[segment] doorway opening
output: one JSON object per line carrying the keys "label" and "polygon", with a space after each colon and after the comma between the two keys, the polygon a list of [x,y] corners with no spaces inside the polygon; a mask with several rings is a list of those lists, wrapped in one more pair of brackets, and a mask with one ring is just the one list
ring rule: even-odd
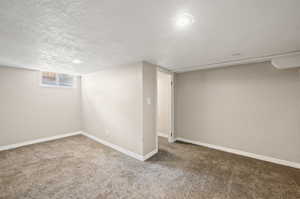
{"label": "doorway opening", "polygon": [[[157,140],[158,140],[158,137],[168,139],[169,142],[174,142],[173,124],[174,125],[173,119],[174,111],[173,106],[174,102],[173,97],[174,90],[173,77],[173,73],[159,69],[157,71],[157,111],[156,124]],[[157,141],[157,145],[158,145],[158,141]]]}

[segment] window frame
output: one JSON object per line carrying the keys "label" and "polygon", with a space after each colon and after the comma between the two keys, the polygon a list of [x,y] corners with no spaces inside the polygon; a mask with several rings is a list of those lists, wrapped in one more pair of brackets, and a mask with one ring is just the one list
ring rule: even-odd
{"label": "window frame", "polygon": [[[64,73],[55,72],[45,71],[40,71],[39,76],[40,85],[41,87],[52,88],[65,88],[69,89],[76,88],[76,81],[77,79],[75,75]],[[67,86],[59,85],[58,82],[59,78],[59,74],[69,75],[72,76],[73,80],[73,82],[72,86]],[[52,85],[46,84],[43,83],[43,73],[45,73],[46,72],[55,73],[56,79],[56,85]]]}

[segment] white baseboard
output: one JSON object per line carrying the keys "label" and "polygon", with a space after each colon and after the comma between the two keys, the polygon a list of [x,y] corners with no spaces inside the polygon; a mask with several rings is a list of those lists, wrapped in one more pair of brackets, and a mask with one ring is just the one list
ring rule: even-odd
{"label": "white baseboard", "polygon": [[69,133],[55,136],[44,138],[42,138],[30,141],[23,142],[9,145],[4,146],[0,146],[0,151],[13,149],[24,146],[40,143],[49,141],[63,138],[67,137],[81,134],[81,132],[75,132],[73,133]]}
{"label": "white baseboard", "polygon": [[0,151],[8,150],[13,149],[20,147],[34,144],[41,143],[49,141],[55,140],[67,137],[77,135],[83,135],[92,139],[102,144],[112,148],[127,155],[132,157],[141,161],[144,161],[148,159],[154,155],[158,152],[158,148],[153,151],[145,155],[146,156],[140,155],[125,149],[121,147],[103,140],[84,132],[80,131],[77,132],[64,134],[50,137],[46,138],[42,138],[30,141],[28,141],[20,143],[12,144],[13,145],[0,146]]}
{"label": "white baseboard", "polygon": [[158,153],[158,149],[156,149],[151,152],[143,156],[143,161],[144,161],[152,157],[153,156],[157,153]]}
{"label": "white baseboard", "polygon": [[157,132],[157,134],[158,136],[168,138],[168,135],[165,134],[161,132]]}
{"label": "white baseboard", "polygon": [[[86,136],[100,143],[110,147],[116,150],[125,154],[141,161],[144,161],[148,159],[154,155],[158,152],[158,148],[149,153],[143,156],[135,153],[116,145],[100,139],[84,132],[78,131],[80,132],[69,133],[50,137],[46,138],[42,138],[30,141],[3,146],[0,146],[0,151],[13,149],[24,146],[40,143],[50,141],[67,137],[81,134]],[[253,158],[278,164],[292,167],[300,169],[300,163],[293,162],[266,156],[243,151],[225,147],[209,144],[196,141],[189,140],[184,138],[176,138],[175,140],[202,146],[231,153],[239,155]]]}
{"label": "white baseboard", "polygon": [[239,155],[253,158],[278,164],[291,167],[300,169],[300,163],[293,162],[279,159],[262,155],[260,155],[252,153],[234,149],[221,146],[214,145],[200,142],[196,141],[189,140],[184,138],[176,138],[176,141],[180,141],[193,144],[202,146],[218,150],[222,151]]}
{"label": "white baseboard", "polygon": [[124,154],[134,158],[141,161],[144,161],[151,157],[155,154],[157,153],[157,149],[156,149],[153,151],[144,156],[133,152],[123,148],[119,146],[106,141],[89,134],[85,132],[81,132],[81,134],[86,136],[95,141],[107,146],[116,150]]}

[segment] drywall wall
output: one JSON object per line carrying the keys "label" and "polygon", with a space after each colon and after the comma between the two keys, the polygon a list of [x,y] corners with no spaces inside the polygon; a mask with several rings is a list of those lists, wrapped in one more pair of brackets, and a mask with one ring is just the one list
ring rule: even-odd
{"label": "drywall wall", "polygon": [[171,75],[161,72],[157,72],[157,100],[157,132],[167,137],[171,131]]}
{"label": "drywall wall", "polygon": [[6,67],[0,67],[0,140],[0,146],[4,146],[22,142],[31,141],[36,139],[49,137],[67,133],[72,133],[81,130],[80,111],[80,78],[77,78],[76,84],[77,82],[76,88],[56,88],[40,87],[40,72],[31,70]]}
{"label": "drywall wall", "polygon": [[143,87],[142,82],[142,62],[128,65],[106,70],[102,70],[98,72],[82,76],[82,109],[83,131],[111,143],[143,156],[142,141],[142,136],[143,128],[142,123],[143,119],[142,110],[143,106],[142,101],[142,91]]}
{"label": "drywall wall", "polygon": [[299,69],[278,70],[272,66],[268,61],[264,63],[251,64],[218,69],[205,70],[176,74],[175,97],[175,135],[186,139],[235,149],[285,160],[300,163],[300,76]]}
{"label": "drywall wall", "polygon": [[157,77],[156,66],[152,64],[145,62],[143,62],[143,155],[145,155],[151,152],[156,149],[157,145],[156,140],[157,142],[156,125],[156,115],[157,93]]}
{"label": "drywall wall", "polygon": [[143,62],[130,64],[117,67],[82,76],[82,109],[83,131],[84,131],[100,139],[120,147],[136,154],[143,156],[156,149],[155,141],[156,137],[156,75],[156,66]]}

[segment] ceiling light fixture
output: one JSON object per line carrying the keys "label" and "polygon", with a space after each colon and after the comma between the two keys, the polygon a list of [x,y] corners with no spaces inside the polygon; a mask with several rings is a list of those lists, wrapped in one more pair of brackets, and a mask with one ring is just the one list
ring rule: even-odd
{"label": "ceiling light fixture", "polygon": [[82,61],[78,59],[74,59],[72,62],[75,64],[81,64],[82,62]]}
{"label": "ceiling light fixture", "polygon": [[186,13],[182,13],[184,14],[179,15],[176,21],[176,25],[179,27],[184,27],[192,24],[193,22],[194,24],[194,17],[190,14]]}

